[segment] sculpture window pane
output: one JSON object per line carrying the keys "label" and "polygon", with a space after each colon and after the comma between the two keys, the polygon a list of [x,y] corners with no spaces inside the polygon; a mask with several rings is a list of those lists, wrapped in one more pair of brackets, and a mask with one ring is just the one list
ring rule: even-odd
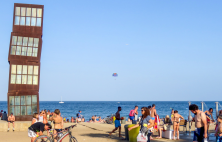
{"label": "sculpture window pane", "polygon": [[26,7],[21,7],[21,16],[26,16]]}
{"label": "sculpture window pane", "polygon": [[9,96],[9,105],[11,105],[9,106],[14,105],[14,96]]}
{"label": "sculpture window pane", "polygon": [[20,16],[20,7],[16,7],[15,10],[15,15]]}
{"label": "sculpture window pane", "polygon": [[20,106],[15,106],[15,111],[14,115],[16,116],[20,116]]}
{"label": "sculpture window pane", "polygon": [[15,105],[20,105],[20,96],[15,96]]}
{"label": "sculpture window pane", "polygon": [[27,47],[22,47],[22,53],[21,54],[22,56],[26,56],[27,54]]}
{"label": "sculpture window pane", "polygon": [[32,113],[31,106],[27,106],[27,115],[32,115]]}
{"label": "sculpture window pane", "polygon": [[27,16],[31,16],[31,8],[27,8],[26,15]]}
{"label": "sculpture window pane", "polygon": [[30,20],[31,18],[30,17],[26,17],[26,26],[30,26]]}
{"label": "sculpture window pane", "polygon": [[19,25],[20,17],[19,16],[15,16],[15,25]]}
{"label": "sculpture window pane", "polygon": [[16,53],[16,55],[21,55],[21,46],[17,46]]}
{"label": "sculpture window pane", "polygon": [[26,106],[21,106],[21,115],[26,115]]}
{"label": "sculpture window pane", "polygon": [[16,65],[11,65],[11,72],[12,74],[16,74]]}

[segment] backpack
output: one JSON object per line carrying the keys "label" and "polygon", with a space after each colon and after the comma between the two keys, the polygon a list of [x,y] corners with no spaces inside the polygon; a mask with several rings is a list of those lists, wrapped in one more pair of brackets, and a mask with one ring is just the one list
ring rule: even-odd
{"label": "backpack", "polygon": [[78,117],[78,113],[77,112],[76,117]]}

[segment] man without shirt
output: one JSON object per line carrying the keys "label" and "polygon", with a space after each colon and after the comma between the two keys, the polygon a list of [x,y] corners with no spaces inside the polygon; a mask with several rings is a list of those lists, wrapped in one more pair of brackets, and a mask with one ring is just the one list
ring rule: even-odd
{"label": "man without shirt", "polygon": [[35,123],[28,128],[28,135],[31,139],[31,142],[34,142],[37,137],[37,134],[35,133],[39,133],[39,136],[43,135],[43,131],[45,131],[46,129],[46,131],[51,129],[53,127],[48,123],[45,124],[41,122],[36,122],[38,123]]}
{"label": "man without shirt", "polygon": [[195,124],[196,130],[194,132],[194,136],[193,141],[196,142],[202,142],[204,138],[207,138],[207,121],[205,113],[199,110],[197,105],[193,104],[192,103],[189,107],[189,110],[193,113],[195,114],[194,120],[195,118]]}
{"label": "man without shirt", "polygon": [[8,118],[8,131],[6,132],[9,132],[10,128],[10,123],[14,124],[13,125],[13,131],[14,133],[14,128],[15,116],[14,118],[13,113],[11,113],[11,114]]}
{"label": "man without shirt", "polygon": [[119,137],[121,137],[121,126],[120,121],[121,119],[120,114],[121,108],[119,105],[118,110],[116,113],[116,114],[115,118],[116,116],[115,124],[115,129],[113,129],[113,131],[109,133],[109,136],[111,136],[111,134],[117,130],[119,127]]}
{"label": "man without shirt", "polygon": [[151,112],[151,115],[150,115],[153,121],[155,120],[155,116],[157,115],[155,107],[156,107],[155,104],[153,104],[151,110],[150,108]]}

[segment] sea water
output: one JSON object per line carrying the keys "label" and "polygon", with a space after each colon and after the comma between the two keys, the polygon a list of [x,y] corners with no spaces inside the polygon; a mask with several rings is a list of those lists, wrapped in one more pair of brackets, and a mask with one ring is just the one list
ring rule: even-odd
{"label": "sea water", "polygon": [[[40,101],[40,110],[46,109],[47,110],[53,111],[56,109],[60,109],[62,117],[67,117],[69,120],[71,117],[75,117],[79,110],[81,110],[83,115],[87,121],[94,115],[99,116],[103,118],[107,117],[108,115],[115,114],[118,106],[122,106],[121,117],[125,117],[128,118],[129,113],[132,108],[133,110],[136,105],[139,106],[139,117],[141,114],[141,110],[140,112],[141,107],[147,107],[150,105],[155,104],[156,106],[157,114],[162,118],[169,114],[169,117],[171,113],[171,109],[178,110],[178,113],[182,115],[185,119],[188,119],[189,110],[188,109],[188,102],[186,101],[171,101],[173,102],[167,101],[119,101],[121,102],[113,101],[64,101],[64,104],[61,104],[57,101]],[[213,113],[214,120],[216,115],[215,110],[215,102],[206,101],[204,107],[204,111],[210,109],[208,108],[213,108],[214,112]],[[0,110],[8,111],[7,110],[7,102],[5,101],[0,101]],[[201,101],[196,101],[190,103],[195,104],[199,105],[198,106],[201,111]],[[221,110],[222,108],[219,104],[219,110]],[[218,103],[222,104],[222,101]],[[191,112],[192,116],[194,115]]]}

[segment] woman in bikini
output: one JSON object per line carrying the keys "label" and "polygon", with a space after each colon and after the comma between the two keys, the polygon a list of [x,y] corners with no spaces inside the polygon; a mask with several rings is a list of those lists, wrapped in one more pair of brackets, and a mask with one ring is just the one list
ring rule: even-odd
{"label": "woman in bikini", "polygon": [[175,141],[175,134],[177,131],[177,138],[179,141],[179,128],[180,118],[183,119],[184,119],[180,114],[179,115],[177,110],[174,111],[173,120],[173,127],[174,131],[173,132],[173,138]]}
{"label": "woman in bikini", "polygon": [[[208,127],[207,127],[209,131],[209,126],[211,121],[215,122],[214,121],[213,116],[212,117],[213,112],[213,109],[211,108],[207,111],[205,111],[205,112],[207,119],[207,123]],[[211,117],[211,118],[210,119],[210,117]],[[212,121],[211,119],[212,118]]]}
{"label": "woman in bikini", "polygon": [[[53,133],[56,134],[54,136],[55,138],[57,137],[57,133],[61,131],[62,131],[63,125],[63,119],[60,115],[60,111],[61,110],[57,109],[54,111],[54,115],[48,119],[51,121],[53,121],[54,125],[54,129],[55,129]],[[55,142],[57,142],[57,140],[55,139]]]}

